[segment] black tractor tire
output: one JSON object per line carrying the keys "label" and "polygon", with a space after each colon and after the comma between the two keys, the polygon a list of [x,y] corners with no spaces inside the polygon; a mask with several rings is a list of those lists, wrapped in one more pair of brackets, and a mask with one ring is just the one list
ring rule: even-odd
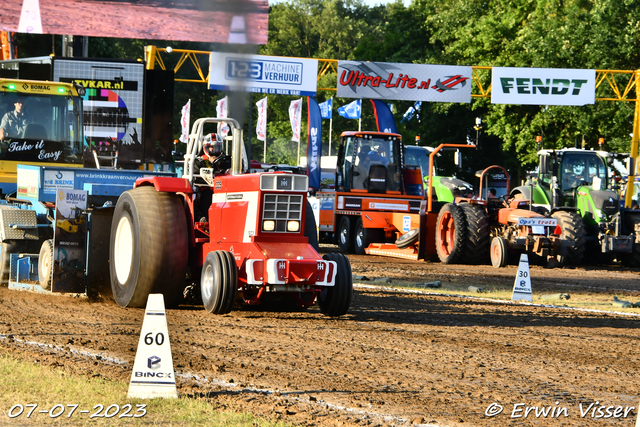
{"label": "black tractor tire", "polygon": [[467,224],[467,234],[466,243],[463,252],[462,259],[467,264],[486,264],[488,260],[489,256],[490,233],[486,211],[484,207],[479,205],[465,203],[459,205],[464,212]]}
{"label": "black tractor tire", "polygon": [[352,271],[349,259],[345,255],[338,253],[332,253],[323,255],[323,259],[330,261],[335,261],[337,264],[337,272],[334,287],[325,287],[318,296],[317,302],[322,313],[328,316],[335,317],[343,315],[347,313],[350,307],[353,295]]}
{"label": "black tractor tire", "polygon": [[556,257],[560,265],[577,265],[581,264],[585,255],[586,246],[587,242],[586,237],[586,229],[583,221],[579,214],[574,212],[560,211],[556,211],[551,216],[557,219],[559,225],[562,231],[560,237],[559,253]]}
{"label": "black tractor tire", "polygon": [[311,203],[307,200],[306,204],[306,208],[304,228],[304,236],[308,238],[308,242],[318,253],[320,250],[318,239],[318,233],[316,224],[315,215],[312,208]]}
{"label": "black tractor tire", "polygon": [[112,222],[109,253],[110,257],[110,273],[112,293],[117,304],[123,307],[145,307],[149,293],[162,293],[167,307],[176,306],[182,297],[182,293],[185,287],[189,248],[187,224],[182,198],[175,194],[159,192],[150,186],[143,186],[124,192],[119,198],[115,208]]}
{"label": "black tractor tire", "polygon": [[398,238],[395,242],[395,244],[399,249],[403,249],[407,248],[419,241],[419,235],[420,229],[412,229]]}
{"label": "black tractor tire", "polygon": [[[626,258],[624,263],[630,266],[635,267],[640,267],[640,243],[634,242],[631,254]],[[640,224],[640,214],[633,214],[627,213],[625,216],[625,225],[626,229],[630,232],[635,232],[636,226],[638,224]]]}
{"label": "black tractor tire", "polygon": [[464,212],[457,204],[449,203],[443,206],[440,210],[436,224],[435,237],[437,254],[441,262],[445,264],[455,264],[460,261],[465,247],[465,241],[467,233],[467,224]]}
{"label": "black tractor tire", "polygon": [[492,239],[491,243],[490,252],[490,258],[492,266],[496,268],[502,268],[508,264],[508,244],[506,239],[500,236],[497,236]]}
{"label": "black tractor tire", "polygon": [[210,313],[217,314],[227,314],[232,310],[236,300],[238,288],[238,272],[234,257],[230,252],[224,251],[213,251],[208,254],[202,269],[201,280],[200,284],[202,300],[205,310]]}
{"label": "black tractor tire", "polygon": [[384,239],[384,230],[380,229],[364,228],[363,222],[361,217],[356,221],[355,232],[355,239],[354,243],[355,253],[359,255],[365,255],[365,249],[372,243],[381,243]]}
{"label": "black tractor tire", "polygon": [[39,252],[38,263],[38,275],[40,286],[45,290],[51,290],[53,277],[54,253],[54,243],[52,239],[44,240]]}
{"label": "black tractor tire", "polygon": [[337,243],[341,251],[345,253],[354,253],[354,228],[352,223],[352,219],[348,216],[342,216],[339,222],[337,237]]}
{"label": "black tractor tire", "polygon": [[21,253],[25,252],[27,246],[27,242],[20,240],[9,240],[0,244],[0,286],[8,287],[10,276],[10,255],[13,253]]}

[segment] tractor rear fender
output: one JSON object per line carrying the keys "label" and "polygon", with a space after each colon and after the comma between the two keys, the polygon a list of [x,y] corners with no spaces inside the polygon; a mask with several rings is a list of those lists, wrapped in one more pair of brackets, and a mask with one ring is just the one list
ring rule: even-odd
{"label": "tractor rear fender", "polygon": [[192,187],[188,181],[182,178],[166,177],[159,177],[151,177],[141,178],[137,180],[134,187],[138,187],[144,185],[153,185],[157,191],[162,192],[192,194],[193,192]]}

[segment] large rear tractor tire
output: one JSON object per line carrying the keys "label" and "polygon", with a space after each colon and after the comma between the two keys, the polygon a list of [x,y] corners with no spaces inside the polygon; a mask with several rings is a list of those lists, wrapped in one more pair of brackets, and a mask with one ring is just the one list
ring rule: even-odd
{"label": "large rear tractor tire", "polygon": [[372,243],[381,243],[384,239],[384,232],[382,229],[364,228],[362,218],[358,218],[355,229],[355,240],[354,244],[355,248],[355,253],[359,255],[365,255],[365,249]]}
{"label": "large rear tractor tire", "polygon": [[342,216],[340,220],[339,225],[337,239],[337,243],[340,249],[344,253],[354,253],[354,229],[351,218],[347,216]]}
{"label": "large rear tractor tire", "polygon": [[561,229],[559,254],[556,256],[560,265],[577,265],[581,264],[585,255],[586,243],[586,229],[583,220],[577,213],[564,211],[556,211],[551,216],[556,218]]}
{"label": "large rear tractor tire", "polygon": [[150,186],[143,186],[124,192],[119,198],[115,208],[112,223],[110,243],[110,272],[112,293],[116,302],[123,307],[145,307],[149,293],[163,293],[166,306],[171,307],[178,304],[185,286],[189,250],[187,224],[182,199],[174,194],[159,192]]}
{"label": "large rear tractor tire", "polygon": [[459,205],[464,212],[467,224],[467,231],[466,242],[461,259],[467,264],[486,264],[488,260],[490,238],[488,222],[485,207],[478,205],[465,203]]}
{"label": "large rear tractor tire", "polygon": [[500,236],[497,236],[492,239],[490,250],[490,257],[492,266],[496,268],[500,268],[506,266],[508,262],[508,245],[506,239]]}
{"label": "large rear tractor tire", "polygon": [[237,268],[234,257],[230,252],[224,251],[213,251],[208,254],[202,269],[201,280],[201,292],[203,304],[207,312],[215,314],[227,314],[232,310],[236,300],[238,288],[238,275]]}
{"label": "large rear tractor tire", "polygon": [[[633,267],[640,267],[640,244],[635,242],[633,244],[632,252],[629,257],[625,260],[625,264],[627,264]],[[636,214],[631,214],[627,213],[625,217],[625,223],[626,229],[635,233],[636,225],[640,224],[640,215]]]}
{"label": "large rear tractor tire", "polygon": [[39,253],[38,262],[38,275],[40,286],[45,290],[51,290],[52,285],[53,269],[54,260],[53,259],[54,243],[52,239],[44,240]]}
{"label": "large rear tractor tire", "polygon": [[318,296],[317,302],[322,313],[328,316],[335,317],[343,315],[347,313],[350,307],[353,294],[352,272],[349,259],[345,255],[337,253],[331,253],[323,255],[323,259],[330,261],[335,261],[337,264],[337,272],[334,286],[324,288]]}
{"label": "large rear tractor tire", "polygon": [[443,206],[439,213],[436,225],[436,248],[438,257],[443,264],[454,264],[460,261],[465,246],[465,242],[467,231],[467,224],[465,215],[463,211],[459,206],[452,203],[448,203]]}

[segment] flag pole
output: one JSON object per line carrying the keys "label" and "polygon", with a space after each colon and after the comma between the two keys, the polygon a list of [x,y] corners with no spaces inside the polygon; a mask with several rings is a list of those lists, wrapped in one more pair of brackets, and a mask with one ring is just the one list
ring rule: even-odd
{"label": "flag pole", "polygon": [[[332,129],[332,110],[330,113],[330,122],[329,141],[329,148],[328,155],[331,156],[331,147]],[[330,105],[332,106],[332,101],[333,97],[331,97],[331,101]]]}

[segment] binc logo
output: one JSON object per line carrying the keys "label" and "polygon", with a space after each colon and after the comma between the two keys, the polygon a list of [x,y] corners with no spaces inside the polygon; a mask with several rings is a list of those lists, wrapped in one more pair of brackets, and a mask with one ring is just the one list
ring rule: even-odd
{"label": "binc logo", "polygon": [[152,356],[148,358],[148,360],[147,365],[149,369],[159,369],[160,367],[161,358],[157,356]]}

